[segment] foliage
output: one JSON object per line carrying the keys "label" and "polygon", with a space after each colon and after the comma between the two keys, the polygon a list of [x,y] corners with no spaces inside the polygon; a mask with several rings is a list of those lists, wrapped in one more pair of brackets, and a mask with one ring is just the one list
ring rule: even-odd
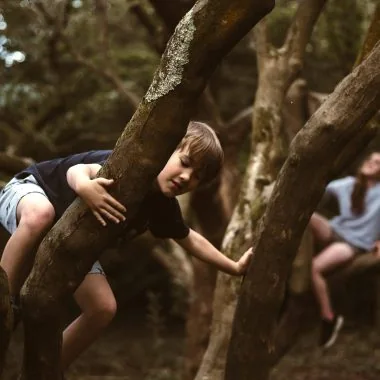
{"label": "foliage", "polygon": [[[368,25],[373,8],[371,4],[356,0],[348,0],[343,2],[327,1],[325,8],[315,28],[312,38],[308,44],[305,69],[304,74],[307,79],[311,89],[322,92],[331,92],[337,83],[350,72],[355,61],[359,49],[361,45],[363,36]],[[290,0],[282,0],[268,18],[272,42],[277,46],[282,45],[286,29],[288,28],[299,1]]]}
{"label": "foliage", "polygon": [[[96,1],[67,0],[58,2],[50,0],[28,1],[1,0],[0,5],[0,51],[0,74],[5,85],[0,89],[0,149],[5,150],[10,148],[18,154],[30,156],[37,160],[88,149],[111,148],[123,127],[134,111],[134,105],[128,99],[129,94],[139,100],[148,87],[159,58],[152,31],[137,18],[134,10],[137,5],[141,7],[156,32],[162,30],[162,24],[147,1],[109,0],[105,11],[97,9]],[[357,0],[348,0],[344,2],[329,2],[309,45],[305,71],[311,90],[330,92],[339,80],[350,71],[363,35],[363,29],[367,27],[374,1],[364,3]],[[211,80],[211,88],[222,114],[226,118],[231,118],[244,108],[252,104],[256,85],[256,69],[254,53],[249,46],[249,38],[244,38],[224,61]],[[297,0],[281,0],[268,18],[272,43],[276,46],[280,44],[297,5]]]}
{"label": "foliage", "polygon": [[369,21],[365,17],[365,8],[362,2],[355,0],[348,0],[344,2],[328,2],[316,28],[314,35],[308,47],[307,65],[306,69],[308,73],[307,77],[314,86],[317,91],[326,92],[331,92],[335,86],[342,78],[350,73],[361,45],[363,36],[365,32],[364,27],[364,20]]}
{"label": "foliage", "polygon": [[[108,2],[105,25],[101,19],[101,15],[97,15],[92,2],[65,1],[7,2],[2,7],[2,14],[7,26],[3,33],[5,40],[4,48],[9,53],[5,56],[1,68],[1,75],[7,84],[0,91],[0,111],[3,116],[1,124],[2,134],[2,150],[13,144],[19,153],[39,159],[89,148],[111,147],[135,108],[119,95],[118,89],[106,75],[110,73],[120,81],[120,85],[140,99],[148,86],[154,69],[158,61],[158,56],[149,46],[145,29],[137,27],[137,21],[130,12],[128,2],[114,0]],[[42,137],[44,147],[39,153],[30,149],[30,140],[27,145],[21,137],[26,134]],[[15,51],[22,52],[25,56],[25,61],[9,63],[5,58]]]}

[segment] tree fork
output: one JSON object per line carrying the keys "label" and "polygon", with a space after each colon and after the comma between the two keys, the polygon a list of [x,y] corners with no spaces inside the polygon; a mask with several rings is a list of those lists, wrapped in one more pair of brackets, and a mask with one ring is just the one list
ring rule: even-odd
{"label": "tree fork", "polygon": [[[206,82],[221,58],[264,16],[274,7],[274,0],[242,0],[238,1],[222,0],[218,1],[200,0],[182,19],[168,44],[150,88],[118,141],[112,154],[101,171],[102,176],[115,179],[115,185],[112,194],[128,208],[126,224],[130,221],[151,184],[185,133],[187,124],[194,105]],[[29,380],[60,380],[60,349],[59,316],[61,301],[73,292],[80,283],[92,263],[117,234],[121,233],[122,226],[100,227],[82,201],[77,200],[53,228],[40,245],[36,257],[36,263],[22,290],[22,303],[24,307],[25,334],[24,369],[23,378]]]}
{"label": "tree fork", "polygon": [[[261,224],[259,233],[253,247],[256,252],[242,286],[242,292],[238,302],[226,366],[226,380],[234,379],[245,380],[254,378],[258,380],[267,379],[270,371],[274,350],[273,333],[283,297],[286,281],[300,240],[305,227],[322,194],[327,183],[331,177],[333,164],[341,151],[345,151],[344,157],[347,162],[358,153],[358,148],[351,144],[352,140],[366,130],[362,126],[376,113],[380,105],[380,42],[378,42],[369,57],[344,79],[298,134],[291,145],[290,154],[281,171],[272,196]],[[346,150],[349,145],[350,153]]]}

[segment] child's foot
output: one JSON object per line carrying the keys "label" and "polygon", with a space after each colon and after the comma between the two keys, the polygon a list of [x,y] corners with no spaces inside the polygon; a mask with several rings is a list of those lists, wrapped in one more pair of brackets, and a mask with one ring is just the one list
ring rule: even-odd
{"label": "child's foot", "polygon": [[21,319],[21,308],[19,296],[18,295],[16,296],[12,296],[10,297],[11,305],[13,313],[13,330],[15,330],[17,326]]}
{"label": "child's foot", "polygon": [[326,348],[326,349],[332,346],[335,342],[342,327],[344,323],[344,319],[343,316],[339,315],[334,317],[334,319],[330,321],[326,320],[322,320],[322,323],[320,339],[319,343],[321,347]]}

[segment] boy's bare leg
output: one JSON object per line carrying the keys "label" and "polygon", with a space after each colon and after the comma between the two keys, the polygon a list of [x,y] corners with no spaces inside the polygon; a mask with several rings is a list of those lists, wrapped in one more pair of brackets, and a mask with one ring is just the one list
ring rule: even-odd
{"label": "boy's bare leg", "polygon": [[18,226],[9,239],[4,249],[0,264],[7,274],[10,288],[10,294],[14,295],[18,294],[28,274],[34,259],[34,251],[53,223],[55,215],[54,209],[50,202],[44,195],[37,193],[32,193],[24,196],[20,201],[17,207],[17,214]]}
{"label": "boy's bare leg", "polygon": [[62,368],[65,369],[97,338],[102,331],[111,321],[115,315],[117,306],[113,293],[105,276],[101,274],[88,274],[83,281],[74,294],[75,299],[83,313],[67,327],[63,334],[62,357]]}
{"label": "boy's bare leg", "polygon": [[341,242],[337,242],[331,244],[313,259],[312,268],[312,275],[313,285],[316,297],[319,304],[322,318],[328,321],[332,321],[334,317],[334,314],[331,303],[327,284],[323,275],[328,272],[350,261],[354,256],[354,251],[352,247],[345,243]]}

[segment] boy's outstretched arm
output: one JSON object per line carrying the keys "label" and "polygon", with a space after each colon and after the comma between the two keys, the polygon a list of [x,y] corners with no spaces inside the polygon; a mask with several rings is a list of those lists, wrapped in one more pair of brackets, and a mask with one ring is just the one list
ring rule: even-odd
{"label": "boy's outstretched arm", "polygon": [[237,262],[230,259],[213,246],[208,240],[194,230],[190,229],[189,235],[183,239],[176,239],[177,243],[190,254],[200,259],[201,260],[211,264],[219,270],[232,275],[243,275],[246,271],[252,254],[252,250],[251,248],[245,252]]}
{"label": "boy's outstretched arm", "polygon": [[67,180],[69,185],[83,200],[89,207],[98,221],[105,227],[107,219],[115,223],[118,223],[125,220],[125,216],[122,214],[127,211],[124,206],[108,193],[107,187],[113,184],[113,179],[108,179],[101,177],[96,178],[97,172],[101,169],[101,165],[97,164],[77,164],[68,169],[67,174]]}

